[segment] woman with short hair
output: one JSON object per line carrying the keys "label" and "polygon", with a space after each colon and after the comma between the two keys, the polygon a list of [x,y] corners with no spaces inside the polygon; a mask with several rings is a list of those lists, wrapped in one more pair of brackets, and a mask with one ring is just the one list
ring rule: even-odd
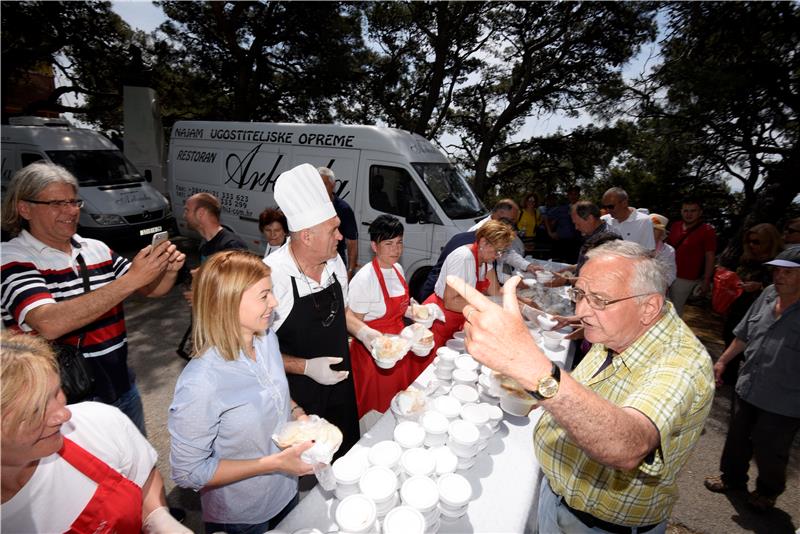
{"label": "woman with short hair", "polygon": [[259,231],[267,239],[267,244],[264,256],[265,258],[273,252],[283,246],[287,240],[289,233],[287,219],[281,210],[274,208],[267,208],[259,215]]}

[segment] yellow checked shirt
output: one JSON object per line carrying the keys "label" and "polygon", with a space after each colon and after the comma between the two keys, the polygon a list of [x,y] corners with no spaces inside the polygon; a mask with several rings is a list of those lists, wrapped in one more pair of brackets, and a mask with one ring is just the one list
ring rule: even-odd
{"label": "yellow checked shirt", "polygon": [[704,347],[687,326],[675,313],[670,302],[664,316],[598,375],[592,378],[605,359],[607,348],[595,344],[572,374],[573,378],[599,395],[621,407],[631,407],[646,415],[659,430],[661,441],[652,463],[641,463],[636,470],[624,471],[605,466],[588,457],[567,435],[547,411],[543,414],[534,432],[534,450],[554,492],[563,497],[569,506],[609,522],[630,526],[642,526],[658,523],[668,518],[677,497],[676,479],[690,452],[699,437],[713,400],[714,382],[711,359]]}

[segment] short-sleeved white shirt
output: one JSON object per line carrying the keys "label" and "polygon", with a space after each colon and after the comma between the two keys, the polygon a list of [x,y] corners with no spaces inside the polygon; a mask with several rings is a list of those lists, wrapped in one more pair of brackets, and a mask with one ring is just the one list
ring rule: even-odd
{"label": "short-sleeved white shirt", "polygon": [[648,250],[655,250],[655,244],[652,221],[648,215],[634,209],[625,221],[620,222],[615,219],[609,214],[604,215],[600,218],[607,223],[610,229],[617,233],[625,240],[636,242]]}
{"label": "short-sleeved white shirt", "polygon": [[303,297],[313,292],[315,293],[323,290],[332,284],[334,273],[341,286],[344,300],[344,306],[348,306],[348,288],[347,269],[341,257],[337,254],[326,262],[321,279],[319,283],[301,273],[290,252],[290,247],[288,243],[262,260],[272,269],[271,278],[273,286],[273,293],[279,303],[273,314],[272,329],[277,332],[291,312],[294,302],[292,287],[292,278],[295,279],[299,297]]}
{"label": "short-sleeved white shirt", "polygon": [[[81,473],[56,453],[41,459],[32,477],[15,496],[2,505],[2,526],[4,532],[66,532],[89,502],[97,489],[97,484]],[[97,402],[85,402],[69,406],[73,418],[61,427],[62,434],[127,478],[141,487],[147,480],[157,460],[157,453],[128,418],[117,408]]]}
{"label": "short-sleeved white shirt", "polygon": [[[383,317],[387,311],[379,281],[371,261],[359,269],[349,283],[349,306],[352,311],[359,314],[364,314],[364,321],[369,321]],[[394,268],[405,278],[402,266],[397,262],[393,268],[381,269],[389,296],[396,297],[405,295],[405,289]]]}
{"label": "short-sleeved white shirt", "polygon": [[[472,245],[464,245],[454,250],[446,259],[441,270],[435,286],[435,291],[436,295],[443,299],[446,285],[446,276],[451,275],[457,276],[468,282],[466,283],[474,288],[477,284],[475,257],[471,249]],[[491,263],[485,263],[480,265],[480,280],[485,280],[489,270],[493,268]]]}

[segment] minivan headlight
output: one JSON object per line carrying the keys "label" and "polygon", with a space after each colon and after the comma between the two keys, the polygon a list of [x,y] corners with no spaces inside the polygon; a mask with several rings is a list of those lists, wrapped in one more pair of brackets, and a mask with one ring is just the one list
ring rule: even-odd
{"label": "minivan headlight", "polygon": [[99,225],[105,226],[114,225],[121,225],[126,224],[124,220],[121,216],[114,214],[91,214],[92,219]]}

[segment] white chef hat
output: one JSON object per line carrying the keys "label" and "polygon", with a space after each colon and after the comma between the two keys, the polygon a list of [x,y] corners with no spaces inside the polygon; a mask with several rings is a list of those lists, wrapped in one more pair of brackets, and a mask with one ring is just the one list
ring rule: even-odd
{"label": "white chef hat", "polygon": [[316,225],[336,216],[335,210],[319,173],[311,164],[304,163],[281,174],[276,181],[274,189],[274,198],[286,217],[290,231],[299,231]]}

